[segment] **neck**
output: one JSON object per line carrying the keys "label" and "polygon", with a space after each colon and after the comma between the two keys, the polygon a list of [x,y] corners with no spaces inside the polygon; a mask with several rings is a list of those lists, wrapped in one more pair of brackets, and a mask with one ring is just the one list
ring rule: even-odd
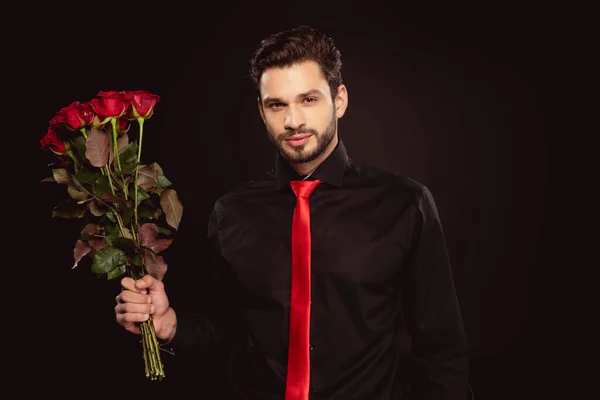
{"label": "neck", "polygon": [[333,139],[321,154],[315,159],[311,161],[306,163],[292,164],[292,168],[302,175],[307,175],[311,173],[332,153],[336,146],[338,142],[338,136],[336,132]]}

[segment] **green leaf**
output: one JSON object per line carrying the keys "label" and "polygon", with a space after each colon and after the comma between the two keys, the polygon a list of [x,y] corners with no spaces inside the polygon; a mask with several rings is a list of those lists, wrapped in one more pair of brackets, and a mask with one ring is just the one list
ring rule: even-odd
{"label": "green leaf", "polygon": [[55,206],[52,212],[52,218],[64,218],[69,219],[82,218],[85,214],[86,208],[85,204],[81,205],[76,203],[71,200],[67,200]]}
{"label": "green leaf", "polygon": [[158,226],[158,232],[163,235],[167,236],[171,236],[172,235],[172,231],[166,228]]}
{"label": "green leaf", "polygon": [[92,190],[94,195],[99,198],[102,197],[102,194],[110,194],[112,193],[108,179],[106,176],[99,176],[93,184],[93,186]]}
{"label": "green leaf", "polygon": [[163,175],[159,175],[158,178],[158,186],[162,188],[166,188],[169,187],[172,183]]}
{"label": "green leaf", "polygon": [[147,209],[143,208],[145,209],[139,209],[138,211],[138,215],[141,219],[152,220],[157,219],[157,218],[151,210]]}
{"label": "green leaf", "polygon": [[108,246],[114,246],[116,239],[120,237],[120,233],[118,228],[116,225],[110,224],[105,224],[105,229],[107,237],[106,238],[106,242]]}
{"label": "green leaf", "polygon": [[143,264],[140,255],[137,253],[130,257],[130,262],[135,265],[138,266],[143,266]]}
{"label": "green leaf", "polygon": [[169,187],[172,183],[164,176],[162,168],[156,163],[155,163],[157,167],[158,181],[157,185],[161,188],[165,188]]}
{"label": "green leaf", "polygon": [[95,171],[91,171],[88,169],[84,167],[83,167],[76,173],[75,177],[79,182],[83,182],[93,184],[98,178],[102,176],[100,172]]}
{"label": "green leaf", "polygon": [[138,164],[136,163],[128,163],[130,164],[123,165],[121,170],[123,173],[124,174],[132,174],[135,170],[135,169]]}
{"label": "green leaf", "polygon": [[132,240],[127,238],[121,237],[117,237],[113,242],[112,246],[113,246],[123,251],[127,256],[131,257],[135,254],[136,250],[136,243]]}
{"label": "green leaf", "polygon": [[76,190],[80,191],[84,191],[89,190],[84,186],[84,182],[79,181],[74,174],[73,176],[72,174],[71,179],[72,179],[69,185],[74,187]]}
{"label": "green leaf", "polygon": [[90,196],[86,191],[80,190],[78,188],[76,184],[72,182],[68,184],[67,191],[70,197],[74,199],[75,200],[79,201],[88,199]]}
{"label": "green leaf", "polygon": [[72,140],[73,146],[78,159],[82,161],[89,162],[85,154],[86,152],[86,141],[84,137],[82,136],[77,136]]}
{"label": "green leaf", "polygon": [[117,278],[123,275],[126,271],[126,267],[125,265],[121,265],[111,271],[107,273],[107,279],[109,280]]}
{"label": "green leaf", "polygon": [[152,196],[142,202],[138,207],[138,214],[140,218],[153,219],[157,219],[163,211],[153,203],[153,196]]}
{"label": "green leaf", "polygon": [[62,184],[67,184],[71,181],[71,177],[68,171],[64,168],[58,168],[52,170],[54,179],[57,183]]}
{"label": "green leaf", "polygon": [[111,222],[116,223],[117,223],[117,220],[113,212],[111,211],[107,211],[105,215]]}
{"label": "green leaf", "polygon": [[133,169],[137,163],[137,155],[139,147],[135,140],[128,145],[122,153],[120,153],[120,161],[123,170],[128,165],[133,164]]}
{"label": "green leaf", "polygon": [[117,248],[113,247],[106,247],[95,253],[91,267],[91,271],[97,274],[109,273],[118,267],[126,265],[127,259],[125,253],[121,250]]}
{"label": "green leaf", "polygon": [[137,165],[138,165],[137,160],[138,146],[136,141],[129,143],[127,147],[123,150],[119,157],[121,165],[121,170],[123,174],[130,174],[134,172]]}
{"label": "green leaf", "polygon": [[139,206],[141,202],[149,198],[150,196],[147,192],[140,188],[138,188],[138,192],[137,197],[138,195],[137,202],[138,206]]}
{"label": "green leaf", "polygon": [[129,225],[131,222],[134,215],[134,207],[126,207],[121,213],[121,217],[124,225]]}

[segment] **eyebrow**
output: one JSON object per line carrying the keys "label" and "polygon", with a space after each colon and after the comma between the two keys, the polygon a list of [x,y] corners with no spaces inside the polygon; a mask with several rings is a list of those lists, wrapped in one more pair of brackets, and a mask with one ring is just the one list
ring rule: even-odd
{"label": "eyebrow", "polygon": [[[307,92],[298,94],[296,97],[298,99],[317,94],[321,95],[325,95],[324,94],[321,90],[317,89],[312,89],[308,91]],[[280,99],[275,97],[272,98],[268,96],[264,98],[263,103],[272,102],[284,102]]]}

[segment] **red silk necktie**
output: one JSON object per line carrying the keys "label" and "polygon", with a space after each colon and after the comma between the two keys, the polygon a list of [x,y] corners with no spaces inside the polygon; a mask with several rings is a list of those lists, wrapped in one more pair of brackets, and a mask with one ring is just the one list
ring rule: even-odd
{"label": "red silk necktie", "polygon": [[304,400],[308,399],[310,379],[310,357],[309,350],[310,342],[311,272],[311,248],[310,225],[310,213],[309,198],[315,188],[322,181],[318,180],[291,181],[290,184],[297,198],[296,206],[293,214],[292,231],[292,275],[288,359],[288,363],[285,400]]}

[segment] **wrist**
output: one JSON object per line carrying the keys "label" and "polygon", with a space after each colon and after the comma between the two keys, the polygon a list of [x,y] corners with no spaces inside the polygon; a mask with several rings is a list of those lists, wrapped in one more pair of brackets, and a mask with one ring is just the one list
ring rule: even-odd
{"label": "wrist", "polygon": [[170,307],[167,311],[163,318],[163,319],[160,331],[156,331],[156,335],[159,340],[161,344],[166,344],[172,341],[175,335],[177,326],[177,320],[175,311]]}

